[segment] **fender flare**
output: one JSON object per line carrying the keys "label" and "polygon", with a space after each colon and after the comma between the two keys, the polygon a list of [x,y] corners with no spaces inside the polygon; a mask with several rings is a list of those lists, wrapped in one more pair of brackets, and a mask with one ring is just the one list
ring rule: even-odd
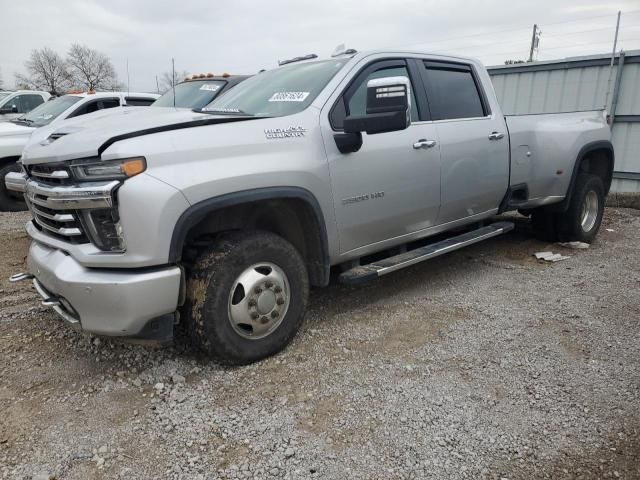
{"label": "fender flare", "polygon": [[[567,193],[563,201],[555,205],[553,209],[555,211],[566,211],[569,206],[582,161],[592,152],[598,150],[606,150],[610,152],[611,159],[611,163],[609,171],[609,178],[612,178],[615,159],[614,147],[611,141],[607,140],[601,140],[587,143],[579,151],[574,164],[571,179],[567,191]],[[606,193],[608,193],[611,181],[609,185],[605,185]]]}
{"label": "fender flare", "polygon": [[182,213],[175,224],[171,238],[168,262],[177,264],[181,259],[184,246],[189,230],[196,225],[212,212],[226,208],[252,202],[273,199],[296,199],[301,200],[311,207],[320,232],[320,263],[312,265],[313,271],[309,271],[310,278],[315,278],[315,284],[324,285],[329,284],[330,266],[327,231],[323,213],[315,196],[309,191],[300,187],[266,187],[230,193],[206,199],[190,206]]}

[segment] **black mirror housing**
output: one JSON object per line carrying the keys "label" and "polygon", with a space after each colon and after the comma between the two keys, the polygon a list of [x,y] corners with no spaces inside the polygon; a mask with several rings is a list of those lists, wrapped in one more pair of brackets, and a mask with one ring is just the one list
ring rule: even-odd
{"label": "black mirror housing", "polygon": [[390,77],[370,80],[367,85],[367,96],[366,115],[353,115],[344,119],[344,133],[352,133],[365,132],[369,134],[375,134],[407,129],[411,122],[410,113],[411,109],[410,90],[410,82],[408,78],[404,77]]}

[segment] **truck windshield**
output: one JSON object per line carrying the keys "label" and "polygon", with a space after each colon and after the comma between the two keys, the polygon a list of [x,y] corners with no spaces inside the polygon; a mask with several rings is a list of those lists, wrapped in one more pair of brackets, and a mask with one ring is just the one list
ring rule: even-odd
{"label": "truck windshield", "polygon": [[[225,83],[224,81],[206,81],[191,81],[180,83],[175,86],[175,97],[176,95],[175,107],[180,108],[202,108],[211,102],[223,88]],[[151,105],[158,107],[174,107],[173,94],[173,89],[168,90]]]}
{"label": "truck windshield", "polygon": [[214,100],[211,104],[204,108],[203,112],[215,114],[243,114],[255,116],[277,117],[295,114],[308,107],[336,73],[344,66],[348,59],[333,59],[321,61],[299,63],[285,66],[261,73],[243,82],[224,95]]}
{"label": "truck windshield", "polygon": [[47,125],[71,106],[82,99],[80,96],[66,95],[44,103],[32,110],[24,116],[17,119],[17,122],[22,122],[26,123],[30,126],[37,127],[41,127]]}

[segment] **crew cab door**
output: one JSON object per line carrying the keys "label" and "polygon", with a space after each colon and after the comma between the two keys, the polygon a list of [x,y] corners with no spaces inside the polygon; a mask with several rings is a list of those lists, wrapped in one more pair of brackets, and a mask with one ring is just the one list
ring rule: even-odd
{"label": "crew cab door", "polygon": [[440,142],[441,168],[441,204],[438,225],[497,209],[508,187],[509,179],[509,141],[504,118],[498,113],[492,112],[477,72],[472,64],[453,62],[422,60],[420,64],[430,109]]}
{"label": "crew cab door", "polygon": [[[338,91],[338,97],[328,102],[321,114],[322,132],[328,159],[336,218],[339,234],[341,254],[360,248],[401,237],[431,226],[436,222],[440,203],[440,158],[436,128],[430,123],[428,109],[418,67],[414,60],[401,58],[386,58],[362,63],[356,75],[345,81]],[[365,115],[367,82],[372,79],[397,76],[408,77],[411,82],[411,125],[404,130],[369,135],[362,132],[362,145],[356,153],[340,153],[333,135],[341,133],[346,115]]]}

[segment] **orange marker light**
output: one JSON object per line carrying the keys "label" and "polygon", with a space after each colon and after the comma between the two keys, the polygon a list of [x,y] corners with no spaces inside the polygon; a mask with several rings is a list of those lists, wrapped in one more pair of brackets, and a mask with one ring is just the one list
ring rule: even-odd
{"label": "orange marker light", "polygon": [[225,72],[225,73],[222,74],[223,79],[224,78],[226,78],[230,77],[230,74]]}
{"label": "orange marker light", "polygon": [[126,175],[127,177],[131,177],[143,172],[145,169],[145,162],[143,158],[135,158],[126,161],[121,164],[120,168],[122,173]]}

